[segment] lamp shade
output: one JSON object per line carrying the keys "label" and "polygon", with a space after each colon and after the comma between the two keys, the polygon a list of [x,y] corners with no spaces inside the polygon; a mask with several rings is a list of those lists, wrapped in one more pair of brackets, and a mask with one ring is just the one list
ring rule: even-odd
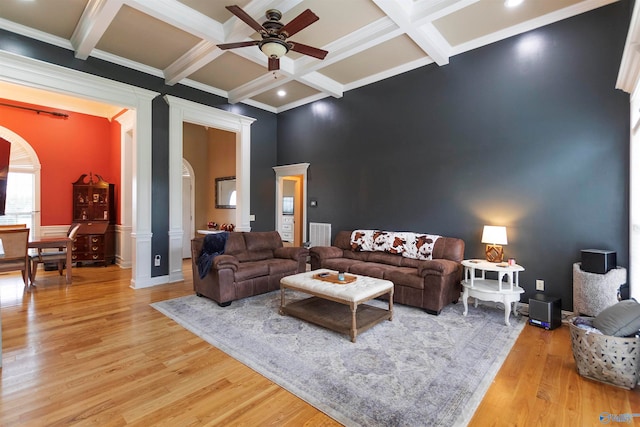
{"label": "lamp shade", "polygon": [[486,244],[507,245],[507,238],[506,227],[502,226],[486,226],[485,224],[483,231],[482,238],[481,242]]}

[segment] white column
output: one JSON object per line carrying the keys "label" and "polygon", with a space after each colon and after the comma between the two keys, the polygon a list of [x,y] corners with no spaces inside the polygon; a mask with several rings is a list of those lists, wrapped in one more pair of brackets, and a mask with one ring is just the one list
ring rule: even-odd
{"label": "white column", "polygon": [[179,141],[180,143],[169,143],[169,229],[168,233],[169,239],[169,282],[174,282],[183,280],[182,265],[183,227],[182,216],[182,176],[183,142],[183,110],[174,104],[170,103],[169,122],[169,141]]}

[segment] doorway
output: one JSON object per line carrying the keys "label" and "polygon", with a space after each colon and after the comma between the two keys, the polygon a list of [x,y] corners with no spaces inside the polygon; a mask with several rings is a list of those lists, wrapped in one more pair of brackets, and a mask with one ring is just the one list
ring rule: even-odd
{"label": "doorway", "polygon": [[290,165],[273,167],[276,174],[276,214],[275,229],[280,232],[283,240],[287,244],[294,246],[302,246],[307,240],[307,170],[310,163],[302,163]]}
{"label": "doorway", "polygon": [[195,203],[194,173],[193,169],[187,160],[183,159],[182,188],[182,205],[183,209],[182,213],[183,229],[183,248],[182,253],[183,259],[187,258],[191,258],[191,241],[195,235],[194,217]]}
{"label": "doorway", "polygon": [[280,224],[278,230],[285,246],[289,245],[298,247],[302,245],[302,202],[302,174],[295,176],[285,176],[282,180],[282,193],[281,202],[282,216],[280,220]]}

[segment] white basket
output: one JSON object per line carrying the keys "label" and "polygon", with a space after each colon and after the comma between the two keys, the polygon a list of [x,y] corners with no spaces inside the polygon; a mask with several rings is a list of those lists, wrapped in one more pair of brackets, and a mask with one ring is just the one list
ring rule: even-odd
{"label": "white basket", "polygon": [[575,317],[569,323],[572,341],[573,354],[578,372],[581,376],[627,389],[632,389],[636,386],[640,372],[640,338],[615,337],[591,332],[573,325],[576,319],[581,319],[589,322],[594,319],[590,317]]}

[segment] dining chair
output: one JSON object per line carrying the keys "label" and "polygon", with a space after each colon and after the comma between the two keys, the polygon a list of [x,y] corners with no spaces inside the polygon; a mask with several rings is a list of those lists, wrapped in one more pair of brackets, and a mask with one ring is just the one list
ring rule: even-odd
{"label": "dining chair", "polygon": [[[44,252],[42,248],[38,248],[37,253],[31,256],[31,263],[32,261],[30,277],[32,284],[35,279],[37,268],[39,263],[57,263],[59,273],[61,276],[67,259],[67,249],[59,248],[59,251],[52,251]],[[81,225],[77,224],[71,228],[68,234],[69,239],[73,241]]]}
{"label": "dining chair", "polygon": [[7,224],[5,225],[0,225],[0,230],[21,229],[24,228],[26,228],[26,224]]}
{"label": "dining chair", "polygon": [[0,240],[4,253],[0,255],[0,272],[7,272],[21,270],[25,286],[29,286],[29,261],[28,248],[29,228],[13,229],[0,229]]}

